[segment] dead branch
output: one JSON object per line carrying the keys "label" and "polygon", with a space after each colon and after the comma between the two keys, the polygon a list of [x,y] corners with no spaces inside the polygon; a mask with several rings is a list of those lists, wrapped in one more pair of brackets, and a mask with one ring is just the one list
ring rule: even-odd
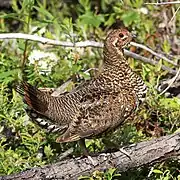
{"label": "dead branch", "polygon": [[167,91],[174,83],[178,78],[180,73],[180,67],[179,69],[175,76],[171,79],[170,78],[170,82],[169,82],[167,87],[159,94],[159,96],[165,93],[166,91],[167,93]]}
{"label": "dead branch", "polygon": [[150,3],[145,3],[143,4],[150,5],[167,5],[180,4],[180,1],[171,1],[169,2],[164,2]]}
{"label": "dead branch", "polygon": [[[26,34],[22,33],[3,33],[1,34],[0,35],[0,39],[20,39],[29,40],[37,42],[44,44],[51,45],[69,47],[92,47],[101,48],[103,47],[103,43],[102,42],[90,41],[85,41],[73,43],[72,42],[55,40],[42,37],[35,35]],[[164,55],[157,53],[144,45],[132,42],[131,41],[131,45],[141,48],[146,50],[157,57],[157,58],[161,58],[166,61],[172,64],[177,67],[179,67],[179,65],[166,57]],[[124,51],[125,55],[138,59],[146,63],[148,63],[154,65],[158,64],[158,62],[152,59],[144,57],[135,53],[134,53],[127,50]],[[161,69],[166,70],[171,74],[175,75],[178,72],[175,70],[166,66],[162,65]]]}
{"label": "dead branch", "polygon": [[144,45],[134,42],[129,43],[133,46],[141,48],[149,52],[155,56],[159,59],[162,59],[176,66],[178,65],[176,64],[178,63],[174,62],[163,55],[159,53],[157,53],[148,47]]}
{"label": "dead branch", "polygon": [[[149,58],[144,57],[138,54],[125,50],[124,49],[124,54],[135,59],[137,59],[146,63],[148,63],[152,65],[157,65],[159,62]],[[177,70],[175,70],[164,65],[161,65],[161,69],[168,71],[169,75],[170,74],[176,75],[177,74]]]}
{"label": "dead branch", "polygon": [[180,155],[180,132],[178,133],[162,137],[148,141],[142,142],[124,147],[124,150],[129,154],[131,158],[128,157],[123,153],[119,151],[112,153],[100,154],[96,157],[92,157],[95,165],[93,166],[88,158],[74,158],[61,161],[54,164],[48,165],[43,167],[35,168],[30,169],[15,175],[11,175],[0,177],[0,180],[37,180],[41,179],[45,180],[54,179],[65,179],[69,180],[69,179],[73,180],[77,178],[82,175],[90,175],[93,171],[98,170],[103,171],[109,168],[117,168],[120,172],[124,172],[130,169],[141,167],[145,165],[151,165],[157,162],[160,162]]}
{"label": "dead branch", "polygon": [[42,37],[35,35],[20,33],[4,33],[0,34],[0,39],[20,39],[29,40],[37,42],[44,44],[57,46],[72,47],[94,47],[101,48],[103,47],[103,43],[92,41],[88,41],[88,40],[86,41],[74,43],[66,41],[62,41],[50,39]]}

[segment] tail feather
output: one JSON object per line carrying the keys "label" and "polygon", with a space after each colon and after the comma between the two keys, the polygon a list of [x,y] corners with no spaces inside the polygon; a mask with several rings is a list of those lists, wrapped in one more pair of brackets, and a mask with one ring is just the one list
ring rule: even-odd
{"label": "tail feather", "polygon": [[23,82],[18,86],[16,87],[16,91],[21,95],[23,96],[24,100],[25,103],[31,108],[37,112],[41,114],[44,114],[47,110],[48,109],[47,102],[47,94],[46,94],[43,92],[39,91],[39,90],[28,83],[27,82]]}
{"label": "tail feather", "polygon": [[68,126],[67,124],[63,125],[60,125],[52,123],[51,120],[46,117],[42,115],[38,114],[31,109],[27,108],[26,107],[26,112],[31,120],[35,123],[39,125],[42,128],[46,129],[46,131],[50,133],[51,132],[55,133],[56,132],[60,133],[61,134],[62,134],[67,130]]}
{"label": "tail feather", "polygon": [[51,113],[49,113],[48,104],[49,102],[50,104],[50,98],[52,98],[48,93],[44,92],[41,91],[26,82],[22,82],[21,84],[16,87],[16,91],[22,96],[23,96],[24,101],[28,106],[26,110],[27,113],[31,120],[37,124],[41,127],[46,129],[49,132],[57,132],[61,134],[62,134],[67,130],[68,126],[68,124],[60,124],[56,123],[52,116],[50,118]]}

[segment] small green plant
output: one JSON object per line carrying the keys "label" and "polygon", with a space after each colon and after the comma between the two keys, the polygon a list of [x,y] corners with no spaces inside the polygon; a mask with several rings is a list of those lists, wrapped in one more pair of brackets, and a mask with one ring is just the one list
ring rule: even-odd
{"label": "small green plant", "polygon": [[105,172],[106,173],[98,171],[93,172],[92,177],[86,176],[82,176],[77,179],[79,180],[103,180],[101,179],[110,180],[116,180],[120,179],[121,175],[122,174],[117,173],[117,170],[114,168],[110,168],[110,169]]}

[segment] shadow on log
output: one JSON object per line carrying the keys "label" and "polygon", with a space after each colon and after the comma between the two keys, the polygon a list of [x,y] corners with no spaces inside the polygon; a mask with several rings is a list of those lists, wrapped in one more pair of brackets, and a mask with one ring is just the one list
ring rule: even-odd
{"label": "shadow on log", "polygon": [[142,142],[128,146],[123,148],[130,156],[130,158],[120,151],[112,153],[100,154],[97,156],[92,158],[95,164],[94,163],[94,167],[91,162],[88,158],[80,158],[70,159],[64,160],[54,164],[49,165],[39,168],[33,168],[22,172],[18,174],[0,177],[0,180],[36,180],[63,179],[72,180],[77,178],[82,175],[90,175],[93,171],[97,170],[101,170],[103,171],[107,169],[112,167],[117,168],[120,172],[124,172],[128,170],[146,165],[152,164],[163,161],[170,158],[177,157],[180,153],[180,133],[170,135],[148,141]]}

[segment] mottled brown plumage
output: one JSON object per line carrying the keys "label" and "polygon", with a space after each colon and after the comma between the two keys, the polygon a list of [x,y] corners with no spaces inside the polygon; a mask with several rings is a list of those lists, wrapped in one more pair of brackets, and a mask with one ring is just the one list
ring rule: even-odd
{"label": "mottled brown plumage", "polygon": [[[132,39],[131,33],[124,29],[118,29],[110,32],[105,41],[104,48],[104,63],[102,69],[95,78],[80,85],[68,93],[63,94],[58,97],[53,97],[47,93],[40,91],[24,81],[17,89],[20,94],[24,96],[24,101],[32,111],[30,115],[41,125],[52,131],[56,131],[61,134],[57,141],[58,142],[70,142],[98,135],[104,132],[112,130],[118,127],[125,119],[129,117],[136,108],[146,92],[146,87],[141,78],[132,71],[123,55],[123,49]],[[40,119],[45,118],[49,120],[47,121]]]}

